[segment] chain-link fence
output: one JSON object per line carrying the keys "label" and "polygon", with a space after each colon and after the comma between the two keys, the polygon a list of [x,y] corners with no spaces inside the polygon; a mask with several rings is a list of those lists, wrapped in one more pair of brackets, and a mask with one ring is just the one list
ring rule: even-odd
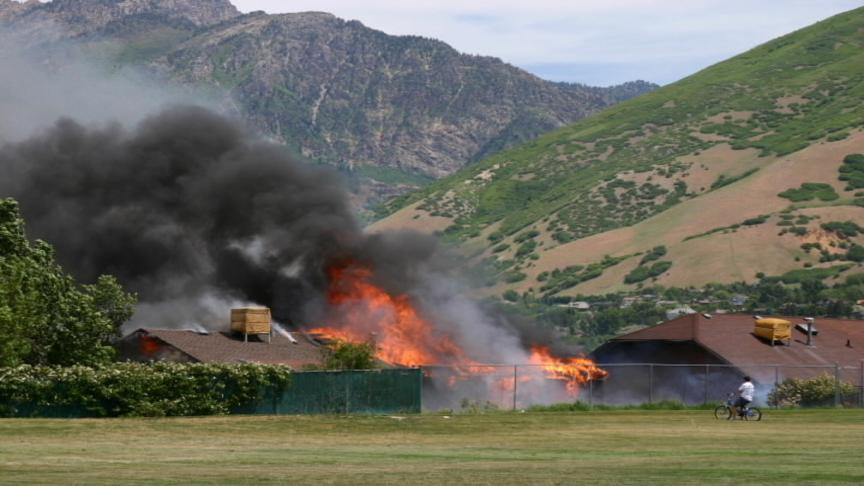
{"label": "chain-link fence", "polygon": [[310,371],[293,373],[291,385],[279,396],[270,396],[256,405],[255,409],[246,413],[285,414],[374,414],[417,413],[421,412],[421,369],[396,368],[392,369],[341,371]]}
{"label": "chain-link fence", "polygon": [[423,409],[429,411],[447,409],[458,410],[482,408],[509,409],[523,409],[531,406],[580,401],[588,405],[634,405],[673,401],[688,405],[698,405],[724,402],[731,393],[736,393],[744,375],[750,375],[756,388],[755,403],[762,406],[831,406],[864,407],[864,362],[859,366],[726,365],[720,364],[691,365],[646,363],[612,363],[598,365],[608,374],[602,379],[586,380],[586,376],[564,374],[546,365],[431,366],[423,368]]}

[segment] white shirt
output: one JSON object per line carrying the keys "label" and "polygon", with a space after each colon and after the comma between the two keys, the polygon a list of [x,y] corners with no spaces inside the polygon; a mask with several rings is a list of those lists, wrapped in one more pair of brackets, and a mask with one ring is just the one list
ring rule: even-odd
{"label": "white shirt", "polygon": [[752,383],[748,381],[743,383],[739,388],[740,396],[746,400],[753,401],[754,387]]}

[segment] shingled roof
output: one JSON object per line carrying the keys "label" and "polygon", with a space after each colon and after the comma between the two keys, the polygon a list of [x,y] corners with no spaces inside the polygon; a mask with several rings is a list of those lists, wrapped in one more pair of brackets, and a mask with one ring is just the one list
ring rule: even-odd
{"label": "shingled roof", "polygon": [[[842,319],[816,318],[817,336],[813,337],[812,346],[806,346],[807,334],[793,327],[792,341],[789,346],[779,344],[773,345],[753,334],[754,326],[754,316],[742,314],[716,314],[709,318],[701,314],[691,314],[650,327],[616,337],[611,342],[650,341],[695,342],[730,364],[737,365],[824,366],[860,367],[864,356],[864,321]],[[785,316],[772,316],[790,321],[793,325],[804,322],[803,317]]]}
{"label": "shingled roof", "polygon": [[296,343],[278,333],[274,333],[269,344],[251,336],[248,342],[244,342],[242,336],[225,332],[213,332],[208,334],[187,330],[173,330],[144,328],[136,331],[132,335],[143,336],[160,341],[191,357],[193,361],[206,362],[251,362],[269,364],[284,364],[298,369],[307,364],[321,364],[323,360],[321,348],[313,339],[302,333],[292,333]]}

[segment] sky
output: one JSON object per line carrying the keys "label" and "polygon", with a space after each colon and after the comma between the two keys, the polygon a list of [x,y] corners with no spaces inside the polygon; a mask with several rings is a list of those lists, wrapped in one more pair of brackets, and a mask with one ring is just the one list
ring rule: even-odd
{"label": "sky", "polygon": [[637,79],[666,84],[774,38],[801,28],[838,13],[864,5],[864,0],[446,0],[427,1],[384,0],[231,0],[242,12],[263,10],[269,13],[324,11],[345,19],[358,20],[370,27],[395,35],[410,34],[439,39],[465,53],[495,56],[546,79],[604,86]]}

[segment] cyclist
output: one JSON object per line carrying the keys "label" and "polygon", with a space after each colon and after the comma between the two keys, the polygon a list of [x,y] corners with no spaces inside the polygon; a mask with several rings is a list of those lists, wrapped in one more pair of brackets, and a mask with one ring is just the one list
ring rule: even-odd
{"label": "cyclist", "polygon": [[747,413],[747,409],[750,403],[752,403],[755,388],[749,376],[744,376],[744,382],[738,387],[739,396],[735,403],[735,406],[739,416],[743,417]]}

